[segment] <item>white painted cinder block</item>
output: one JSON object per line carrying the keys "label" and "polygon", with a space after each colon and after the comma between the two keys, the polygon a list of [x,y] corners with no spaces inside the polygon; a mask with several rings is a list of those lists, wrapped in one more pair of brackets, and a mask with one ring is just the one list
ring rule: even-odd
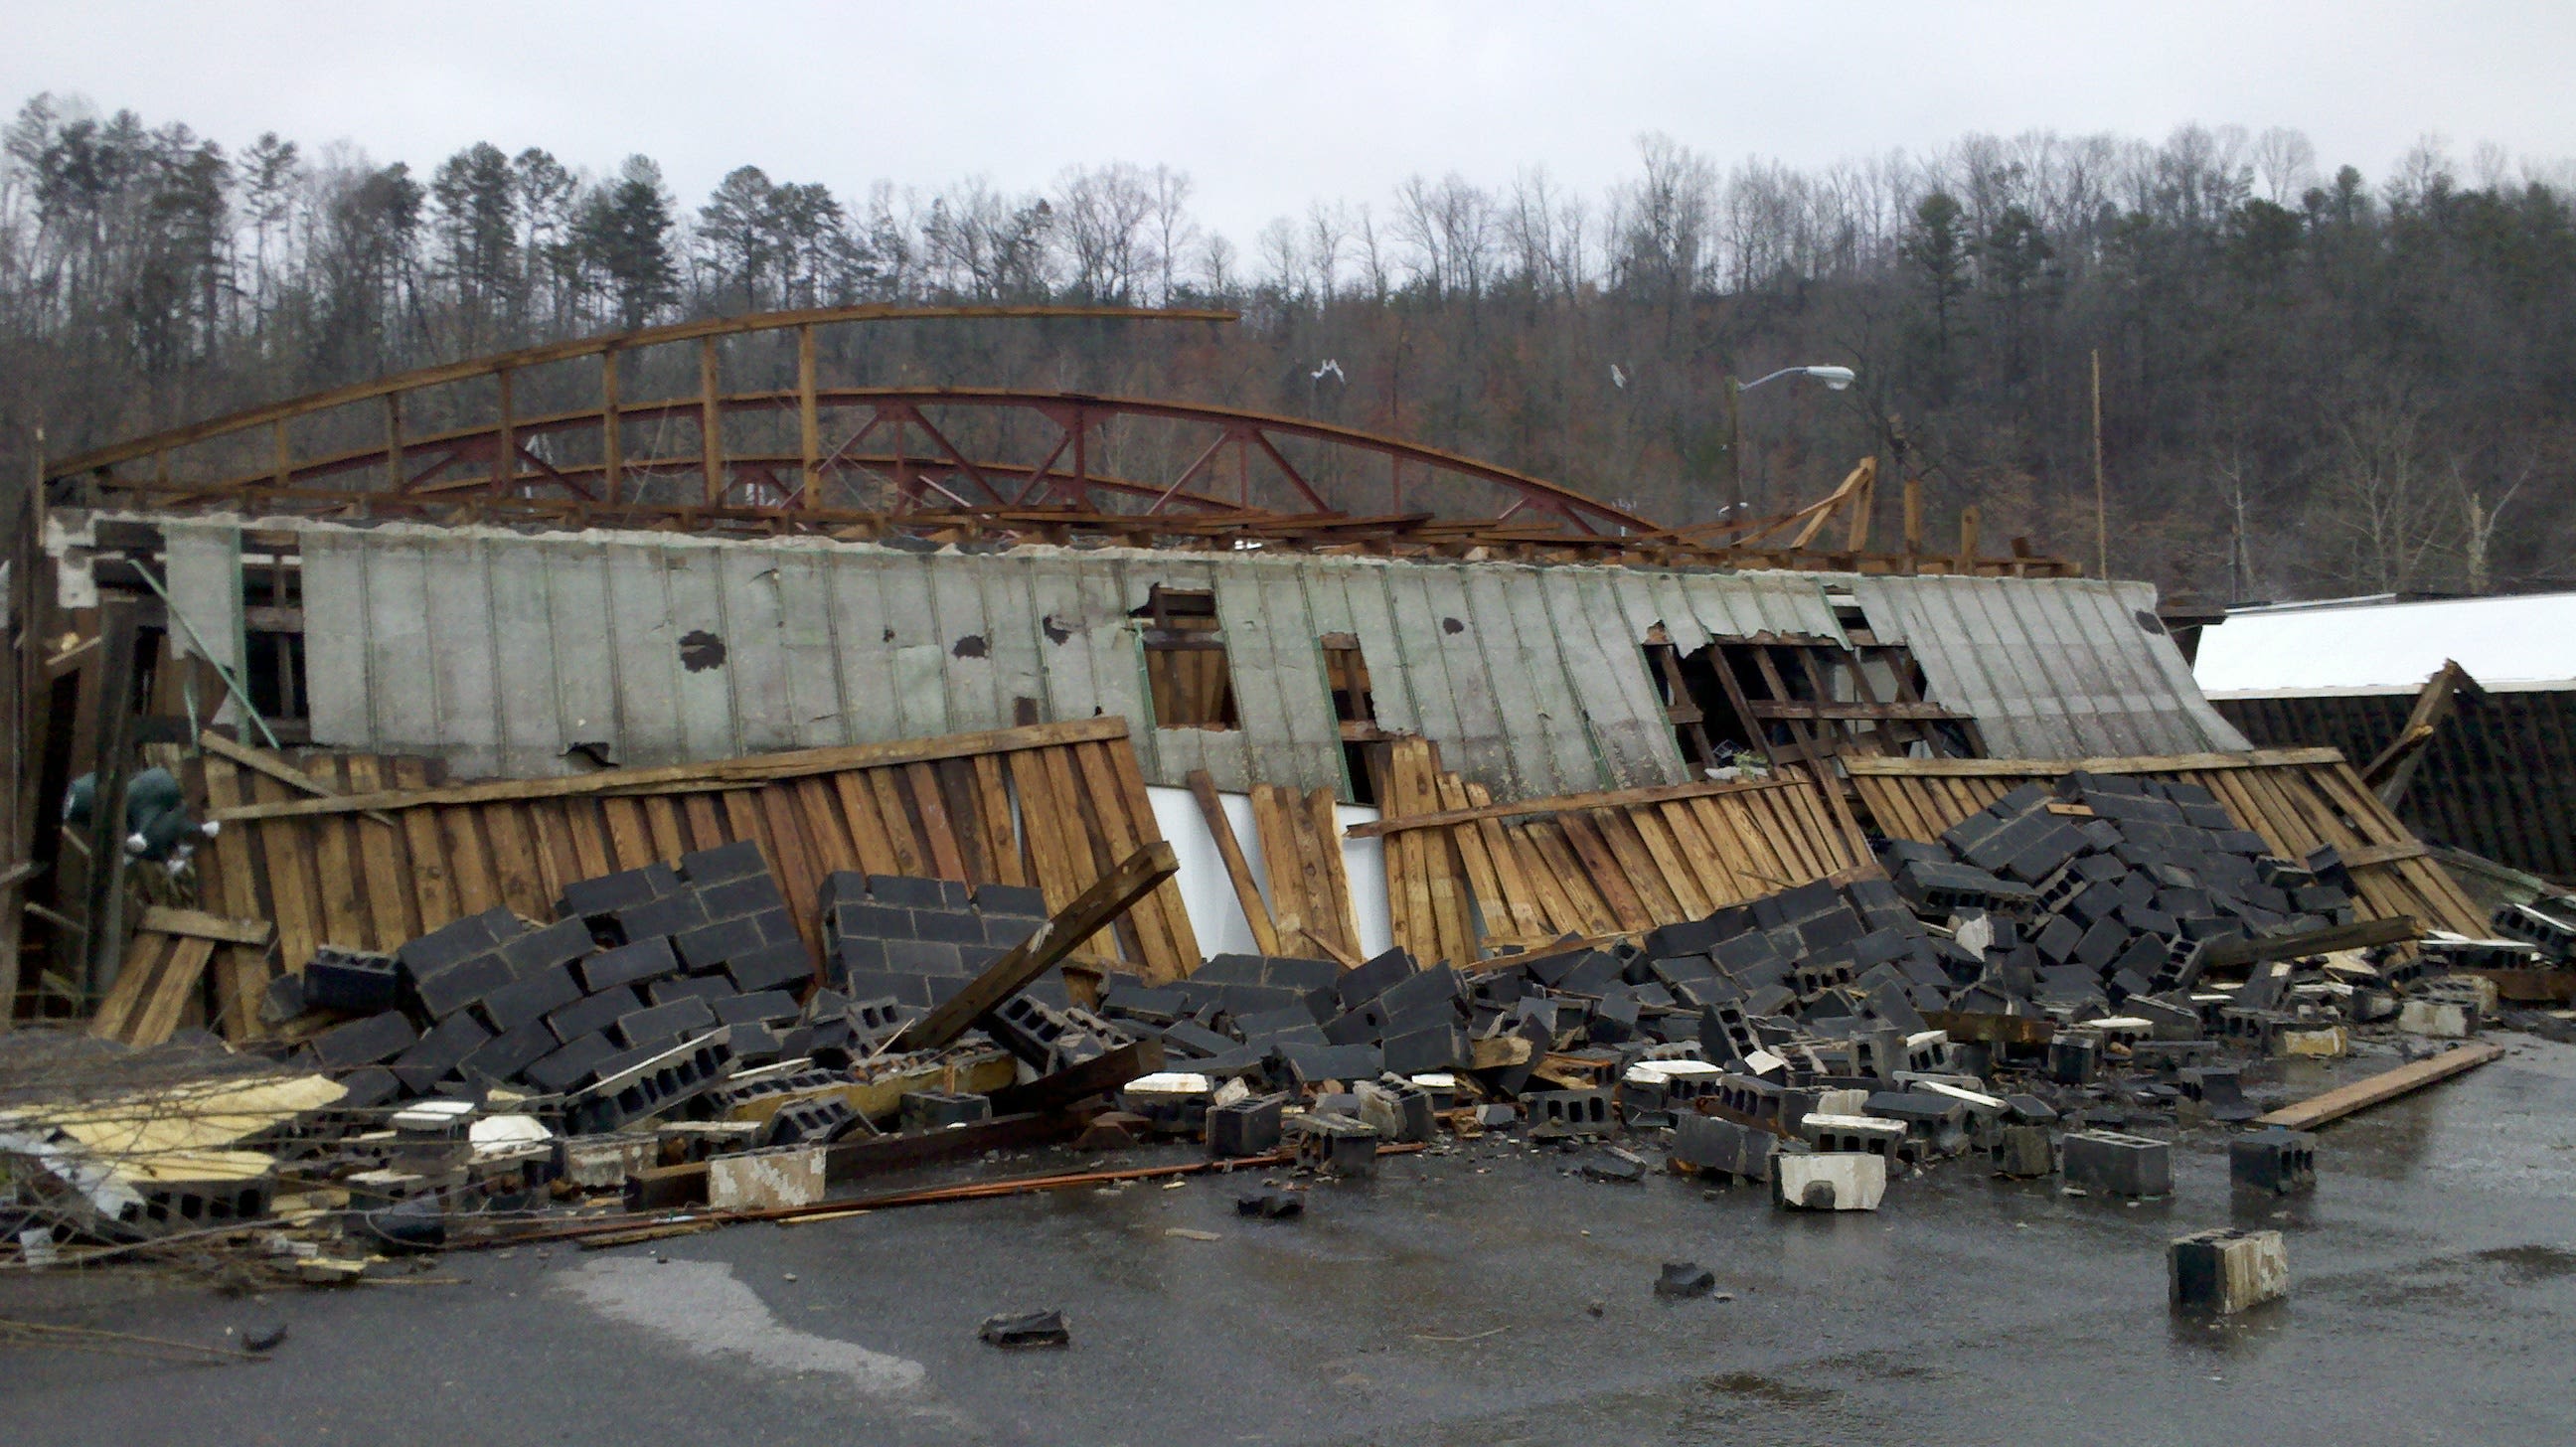
{"label": "white painted cinder block", "polygon": [[753,1210],[810,1205],[824,1198],[826,1147],[819,1144],[711,1157],[707,1160],[709,1207],[719,1210]]}
{"label": "white painted cinder block", "polygon": [[2475,1009],[2453,1001],[2410,999],[2403,1004],[2398,1017],[2398,1028],[2406,1033],[2442,1038],[2463,1038],[2475,1034],[2477,1029],[2477,1014]]}
{"label": "white painted cinder block", "polygon": [[1886,1190],[1888,1162],[1881,1156],[1863,1153],[1776,1154],[1772,1161],[1774,1202],[1783,1209],[1810,1209],[1844,1211],[1869,1211],[1877,1209]]}

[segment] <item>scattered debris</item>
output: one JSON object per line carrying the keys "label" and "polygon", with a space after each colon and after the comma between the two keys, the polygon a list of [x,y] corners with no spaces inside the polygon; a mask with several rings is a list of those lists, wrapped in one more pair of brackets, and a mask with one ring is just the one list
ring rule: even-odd
{"label": "scattered debris", "polygon": [[986,1319],[979,1329],[979,1337],[988,1344],[1009,1349],[1048,1347],[1068,1347],[1070,1343],[1069,1327],[1061,1310],[1048,1310],[996,1314]]}
{"label": "scattered debris", "polygon": [[1239,1215],[1269,1219],[1287,1219],[1302,1215],[1305,1208],[1304,1193],[1272,1190],[1245,1195],[1237,1199],[1236,1208]]}
{"label": "scattered debris", "polygon": [[1709,1295],[1715,1288],[1714,1271],[1689,1261],[1668,1261],[1663,1264],[1654,1288],[1656,1295],[1669,1299],[1701,1297]]}

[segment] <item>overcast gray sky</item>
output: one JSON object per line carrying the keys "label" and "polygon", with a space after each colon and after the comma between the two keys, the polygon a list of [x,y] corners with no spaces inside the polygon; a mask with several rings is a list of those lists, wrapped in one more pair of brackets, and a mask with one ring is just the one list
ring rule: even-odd
{"label": "overcast gray sky", "polygon": [[2349,161],[2377,181],[2421,134],[2441,133],[2464,160],[2482,140],[2551,161],[2576,155],[2576,106],[2566,94],[2576,11],[2566,0],[2056,3],[1483,4],[1057,4],[573,3],[36,0],[18,5],[0,53],[0,86],[13,104],[46,89],[189,124],[232,147],[272,129],[315,150],[335,139],[422,169],[475,140],[548,148],[568,164],[605,172],[631,151],[652,155],[691,205],[734,164],[855,194],[876,177],[928,188],[977,172],[1010,189],[1042,186],[1073,162],[1169,162],[1196,177],[1201,216],[1239,239],[1319,195],[1375,200],[1413,171],[1497,182],[1532,163],[1589,192],[1626,173],[1638,133],[1658,129],[1724,162],[1758,153],[1806,166],[1901,147],[1920,152],[1968,131],[2106,130],[2155,139],[2187,121],[2304,128],[2327,166]]}

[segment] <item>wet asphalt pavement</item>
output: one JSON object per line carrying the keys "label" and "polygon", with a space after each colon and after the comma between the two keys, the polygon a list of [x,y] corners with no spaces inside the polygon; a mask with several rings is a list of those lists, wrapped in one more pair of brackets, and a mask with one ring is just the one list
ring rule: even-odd
{"label": "wet asphalt pavement", "polygon": [[[1715,1193],[1660,1175],[1622,1186],[1569,1174],[1581,1159],[1496,1138],[1386,1163],[1376,1183],[1319,1186],[1302,1221],[1249,1223],[1232,1210],[1248,1176],[947,1205],[794,1227],[746,1226],[639,1248],[457,1253],[410,1283],[244,1299],[129,1274],[0,1276],[0,1315],[211,1342],[244,1325],[283,1319],[292,1333],[265,1364],[183,1368],[77,1352],[0,1348],[0,1439],[12,1443],[1146,1444],[1303,1443],[2540,1443],[2576,1440],[2576,1049],[2509,1036],[2506,1060],[2326,1130],[2316,1194],[2286,1202],[2231,1200],[2222,1134],[2186,1133],[2171,1200],[2132,1206],[1994,1179],[1962,1162],[1893,1184],[1878,1214],[1777,1214],[1752,1188]],[[2177,1321],[2165,1307],[2163,1246],[2172,1235],[2231,1222],[2287,1231],[2291,1297],[2218,1326]],[[1070,1350],[1004,1353],[975,1338],[987,1313],[1041,1305],[1071,1316]],[[1650,1289],[1661,1261],[1709,1264],[1731,1300],[1657,1301]]]}

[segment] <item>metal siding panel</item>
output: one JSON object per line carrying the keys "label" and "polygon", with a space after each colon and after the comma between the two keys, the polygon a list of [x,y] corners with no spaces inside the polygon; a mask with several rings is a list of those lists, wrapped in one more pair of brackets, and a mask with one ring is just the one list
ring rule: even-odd
{"label": "metal siding panel", "polygon": [[432,737],[460,777],[489,777],[500,773],[500,729],[492,594],[485,556],[479,540],[440,536],[426,541],[423,548],[428,650],[436,705]]}
{"label": "metal siding panel", "polygon": [[774,752],[794,747],[797,735],[782,636],[784,610],[776,550],[734,544],[718,550],[718,582],[722,592],[727,656],[724,668],[741,750],[745,753]]}
{"label": "metal siding panel", "polygon": [[1042,558],[1033,563],[1030,579],[1031,604],[1037,627],[1035,651],[1049,718],[1055,722],[1091,717],[1100,706],[1082,597],[1081,580],[1075,565],[1059,558]]}
{"label": "metal siding panel", "polygon": [[988,626],[986,637],[998,693],[999,720],[1005,726],[1046,721],[1053,716],[1041,662],[1043,643],[1038,630],[1039,611],[1033,595],[1034,572],[1030,558],[1008,554],[990,558],[980,572],[983,613]]}
{"label": "metal siding panel", "polygon": [[[2079,748],[2087,745],[2086,733],[2098,729],[2125,751],[2147,755],[2173,753],[2173,730],[2167,726],[2158,707],[2151,666],[2127,647],[2128,639],[2110,630],[2107,589],[2095,581],[2045,589],[2007,588],[1998,595],[2010,599],[2017,611],[2044,621],[2054,644],[2044,656],[2052,666],[2046,699],[2068,710],[2068,733]],[[2135,636],[2135,626],[2123,618],[2120,631]]]}
{"label": "metal siding panel", "polygon": [[1384,565],[1319,563],[1313,566],[1319,587],[1327,581],[1338,587],[1370,673],[1373,709],[1382,729],[1417,733],[1423,731],[1422,687],[1405,649],[1400,643],[1387,586],[1388,569]]}
{"label": "metal siding panel", "polygon": [[310,531],[302,537],[307,709],[313,740],[322,746],[373,749],[379,744],[371,713],[371,629],[368,621],[367,542],[346,534]]}
{"label": "metal siding panel", "polygon": [[[2251,743],[2206,698],[2169,632],[2149,633],[2142,628],[2131,646],[2139,649],[2162,695],[2179,704],[2179,716],[2170,718],[2176,752],[2218,751],[2229,752],[2251,749]],[[2126,612],[2128,624],[2135,626],[2138,612],[2154,616],[2158,596],[2151,584],[2131,582],[2109,585],[2114,616]]]}
{"label": "metal siding panel", "polygon": [[1622,718],[1622,696],[1618,681],[1594,634],[1577,589],[1574,570],[1567,568],[1539,569],[1533,578],[1543,602],[1548,633],[1557,645],[1578,704],[1585,733],[1597,763],[1597,785],[1607,789],[1627,782],[1621,761],[1612,755],[1608,730]]}
{"label": "metal siding panel", "polygon": [[2023,756],[2060,757],[2076,748],[2072,730],[2063,713],[2042,714],[2033,693],[2045,683],[2029,673],[2030,652],[2037,642],[2007,619],[1996,619],[1981,591],[1958,588],[1954,583],[1979,580],[1941,580],[1924,590],[1923,599],[1948,652],[1975,669],[1988,707],[2009,721],[2014,751]]}
{"label": "metal siding panel", "polygon": [[844,692],[840,677],[840,653],[835,632],[834,575],[829,553],[801,548],[779,550],[774,557],[780,606],[779,643],[786,670],[786,690],[792,748],[825,747],[849,742],[841,705]]}
{"label": "metal siding panel", "polygon": [[1264,782],[1310,787],[1302,781],[1273,634],[1273,622],[1258,572],[1237,566],[1212,573],[1211,580],[1244,746],[1255,777]]}
{"label": "metal siding panel", "polygon": [[687,757],[678,704],[678,629],[673,625],[660,548],[652,545],[612,544],[603,551],[610,602],[606,616],[615,658],[620,732],[617,739],[620,762],[632,766],[670,765]]}
{"label": "metal siding panel", "polygon": [[1390,648],[1403,662],[1414,705],[1413,731],[1433,741],[1455,741],[1461,737],[1462,729],[1436,613],[1421,572],[1390,565],[1378,573],[1387,599]]}
{"label": "metal siding panel", "polygon": [[1555,782],[1551,792],[1588,792],[1605,787],[1609,774],[1585,715],[1582,690],[1569,659],[1571,653],[1550,617],[1542,575],[1538,570],[1517,567],[1506,574],[1511,615],[1536,695],[1543,700],[1544,724]]}
{"label": "metal siding panel", "polygon": [[2169,640],[2144,633],[2130,616],[2137,602],[2153,598],[2142,587],[2128,593],[2087,580],[1924,578],[1868,578],[1854,584],[1874,632],[1889,641],[1902,640],[1925,670],[1930,698],[1975,717],[1990,752],[1999,757],[2051,758],[2144,753],[2167,754],[2240,749],[2243,737],[2224,725],[2199,695]]}
{"label": "metal siding panel", "polygon": [[[168,632],[173,650],[182,656],[202,655],[228,672],[239,668],[243,656],[240,528],[231,525],[184,520],[162,522],[165,554],[165,582],[170,606],[186,623],[185,628],[174,623]],[[227,722],[233,716],[228,692],[221,700]]]}
{"label": "metal siding panel", "polygon": [[1342,788],[1342,760],[1338,723],[1322,661],[1319,632],[1308,609],[1304,585],[1298,569],[1292,563],[1264,560],[1253,569],[1260,580],[1263,620],[1270,637],[1273,676],[1285,708],[1290,751],[1295,761],[1293,782],[1300,788]]}
{"label": "metal siding panel", "polygon": [[1552,727],[1556,717],[1572,717],[1556,709],[1557,696],[1546,691],[1547,679],[1532,667],[1530,642],[1522,638],[1511,610],[1511,591],[1521,580],[1519,571],[1487,566],[1465,570],[1463,582],[1476,637],[1481,640],[1517,788],[1530,797],[1569,792],[1559,774],[1553,748]]}
{"label": "metal siding panel", "polygon": [[1099,712],[1125,716],[1140,753],[1140,767],[1164,782],[1177,782],[1194,764],[1182,767],[1158,758],[1158,744],[1138,633],[1129,620],[1129,587],[1121,569],[1108,560],[1085,560],[1076,565],[1077,592],[1080,602],[1079,641],[1088,654],[1091,683]]}
{"label": "metal siding panel", "polygon": [[[683,759],[698,760],[732,757],[742,752],[736,706],[733,630],[727,617],[721,550],[716,544],[667,544],[660,550],[677,668],[676,699]],[[706,639],[711,638],[723,647],[723,659],[717,660]],[[692,668],[690,657],[701,660]]]}
{"label": "metal siding panel", "polygon": [[557,634],[549,600],[548,575],[553,547],[535,540],[494,541],[483,550],[494,641],[500,772],[511,777],[535,777],[562,772],[565,743],[557,699]]}
{"label": "metal siding panel", "polygon": [[1462,567],[1436,564],[1425,569],[1425,589],[1433,620],[1433,634],[1447,668],[1452,699],[1458,711],[1460,731],[1455,743],[1444,752],[1443,767],[1486,783],[1498,791],[1517,793],[1501,716],[1482,643],[1468,615]]}
{"label": "metal siding panel", "polygon": [[[624,664],[612,640],[605,550],[591,543],[560,543],[549,547],[542,553],[547,623],[551,631],[557,726],[562,746],[591,742],[607,746],[608,756],[623,762],[623,731],[619,715],[617,675]],[[566,766],[559,758],[552,772],[562,772]]]}
{"label": "metal siding panel", "polygon": [[991,625],[987,622],[978,579],[989,558],[971,555],[940,554],[924,559],[946,683],[949,729],[958,732],[997,728],[1008,723],[1007,711],[1000,697],[998,672],[991,656]]}
{"label": "metal siding panel", "polygon": [[933,737],[972,727],[961,723],[953,726],[947,675],[949,649],[932,604],[932,576],[927,559],[908,555],[888,555],[878,577],[886,628],[891,631],[898,738]]}
{"label": "metal siding panel", "polygon": [[1664,626],[1668,639],[1686,657],[1706,646],[1710,636],[1698,619],[1680,575],[1659,571],[1639,575],[1651,601],[1658,621]]}
{"label": "metal siding panel", "polygon": [[830,559],[831,595],[843,738],[851,744],[890,742],[907,736],[902,712],[906,691],[899,685],[898,648],[881,587],[890,567],[886,558],[870,551],[840,554]]}
{"label": "metal siding panel", "polygon": [[1603,571],[1587,570],[1576,577],[1576,591],[1606,667],[1618,690],[1620,713],[1604,719],[1600,734],[1615,771],[1626,786],[1645,786],[1680,781],[1685,772],[1663,703],[1646,673],[1642,642]]}

